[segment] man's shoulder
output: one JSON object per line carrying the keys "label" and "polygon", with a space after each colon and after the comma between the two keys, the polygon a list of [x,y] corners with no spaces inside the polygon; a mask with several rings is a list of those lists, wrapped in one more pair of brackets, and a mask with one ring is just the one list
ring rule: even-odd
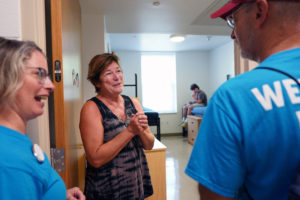
{"label": "man's shoulder", "polygon": [[202,90],[199,90],[198,94],[204,94],[206,93]]}
{"label": "man's shoulder", "polygon": [[[219,86],[219,88],[214,92],[213,97],[218,99],[229,99],[234,100],[238,98],[236,97],[242,98],[246,98],[247,94],[251,93],[251,89],[255,88],[256,87],[262,82],[263,82],[263,76],[258,75],[255,71],[259,71],[257,70],[252,70],[236,76],[235,77],[228,80]],[[240,94],[245,94],[243,95]]]}

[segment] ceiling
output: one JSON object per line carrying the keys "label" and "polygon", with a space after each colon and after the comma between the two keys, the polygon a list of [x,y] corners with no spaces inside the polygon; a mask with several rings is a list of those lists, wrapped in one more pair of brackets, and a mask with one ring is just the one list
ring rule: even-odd
{"label": "ceiling", "polygon": [[[80,2],[83,14],[94,14],[105,15],[106,30],[109,34],[112,50],[149,51],[178,51],[201,50],[209,50],[230,41],[230,30],[222,19],[210,19],[209,15],[228,1],[226,0],[79,0]],[[172,34],[184,34],[186,39],[181,43],[171,43],[168,37]],[[158,6],[153,5],[153,1],[158,1],[160,5]]]}

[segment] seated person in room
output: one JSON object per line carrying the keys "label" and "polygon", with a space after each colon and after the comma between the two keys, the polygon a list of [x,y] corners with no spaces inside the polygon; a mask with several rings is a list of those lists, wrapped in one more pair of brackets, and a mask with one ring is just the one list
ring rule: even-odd
{"label": "seated person in room", "polygon": [[187,115],[191,115],[192,110],[194,107],[205,106],[207,105],[207,97],[204,91],[200,90],[199,86],[195,83],[191,85],[190,90],[191,90],[194,92],[192,93],[193,101],[190,101],[188,104],[184,105],[183,112],[183,121],[182,126],[185,127],[187,126]]}

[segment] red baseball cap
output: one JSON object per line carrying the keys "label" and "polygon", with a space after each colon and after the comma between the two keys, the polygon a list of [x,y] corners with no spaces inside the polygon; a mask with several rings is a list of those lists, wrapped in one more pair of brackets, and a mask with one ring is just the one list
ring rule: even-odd
{"label": "red baseball cap", "polygon": [[241,4],[244,3],[248,2],[252,2],[256,0],[230,0],[229,2],[219,9],[210,15],[211,18],[215,18],[220,17],[224,19],[229,15],[231,14],[234,9],[235,8]]}

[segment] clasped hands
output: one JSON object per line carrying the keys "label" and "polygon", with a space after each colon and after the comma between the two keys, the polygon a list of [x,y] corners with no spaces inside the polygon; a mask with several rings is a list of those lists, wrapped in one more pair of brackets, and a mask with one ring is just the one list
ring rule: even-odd
{"label": "clasped hands", "polygon": [[131,119],[129,124],[128,127],[128,131],[132,132],[135,136],[136,135],[143,133],[148,127],[148,121],[147,116],[143,113],[137,112],[139,113],[133,114],[131,115]]}

